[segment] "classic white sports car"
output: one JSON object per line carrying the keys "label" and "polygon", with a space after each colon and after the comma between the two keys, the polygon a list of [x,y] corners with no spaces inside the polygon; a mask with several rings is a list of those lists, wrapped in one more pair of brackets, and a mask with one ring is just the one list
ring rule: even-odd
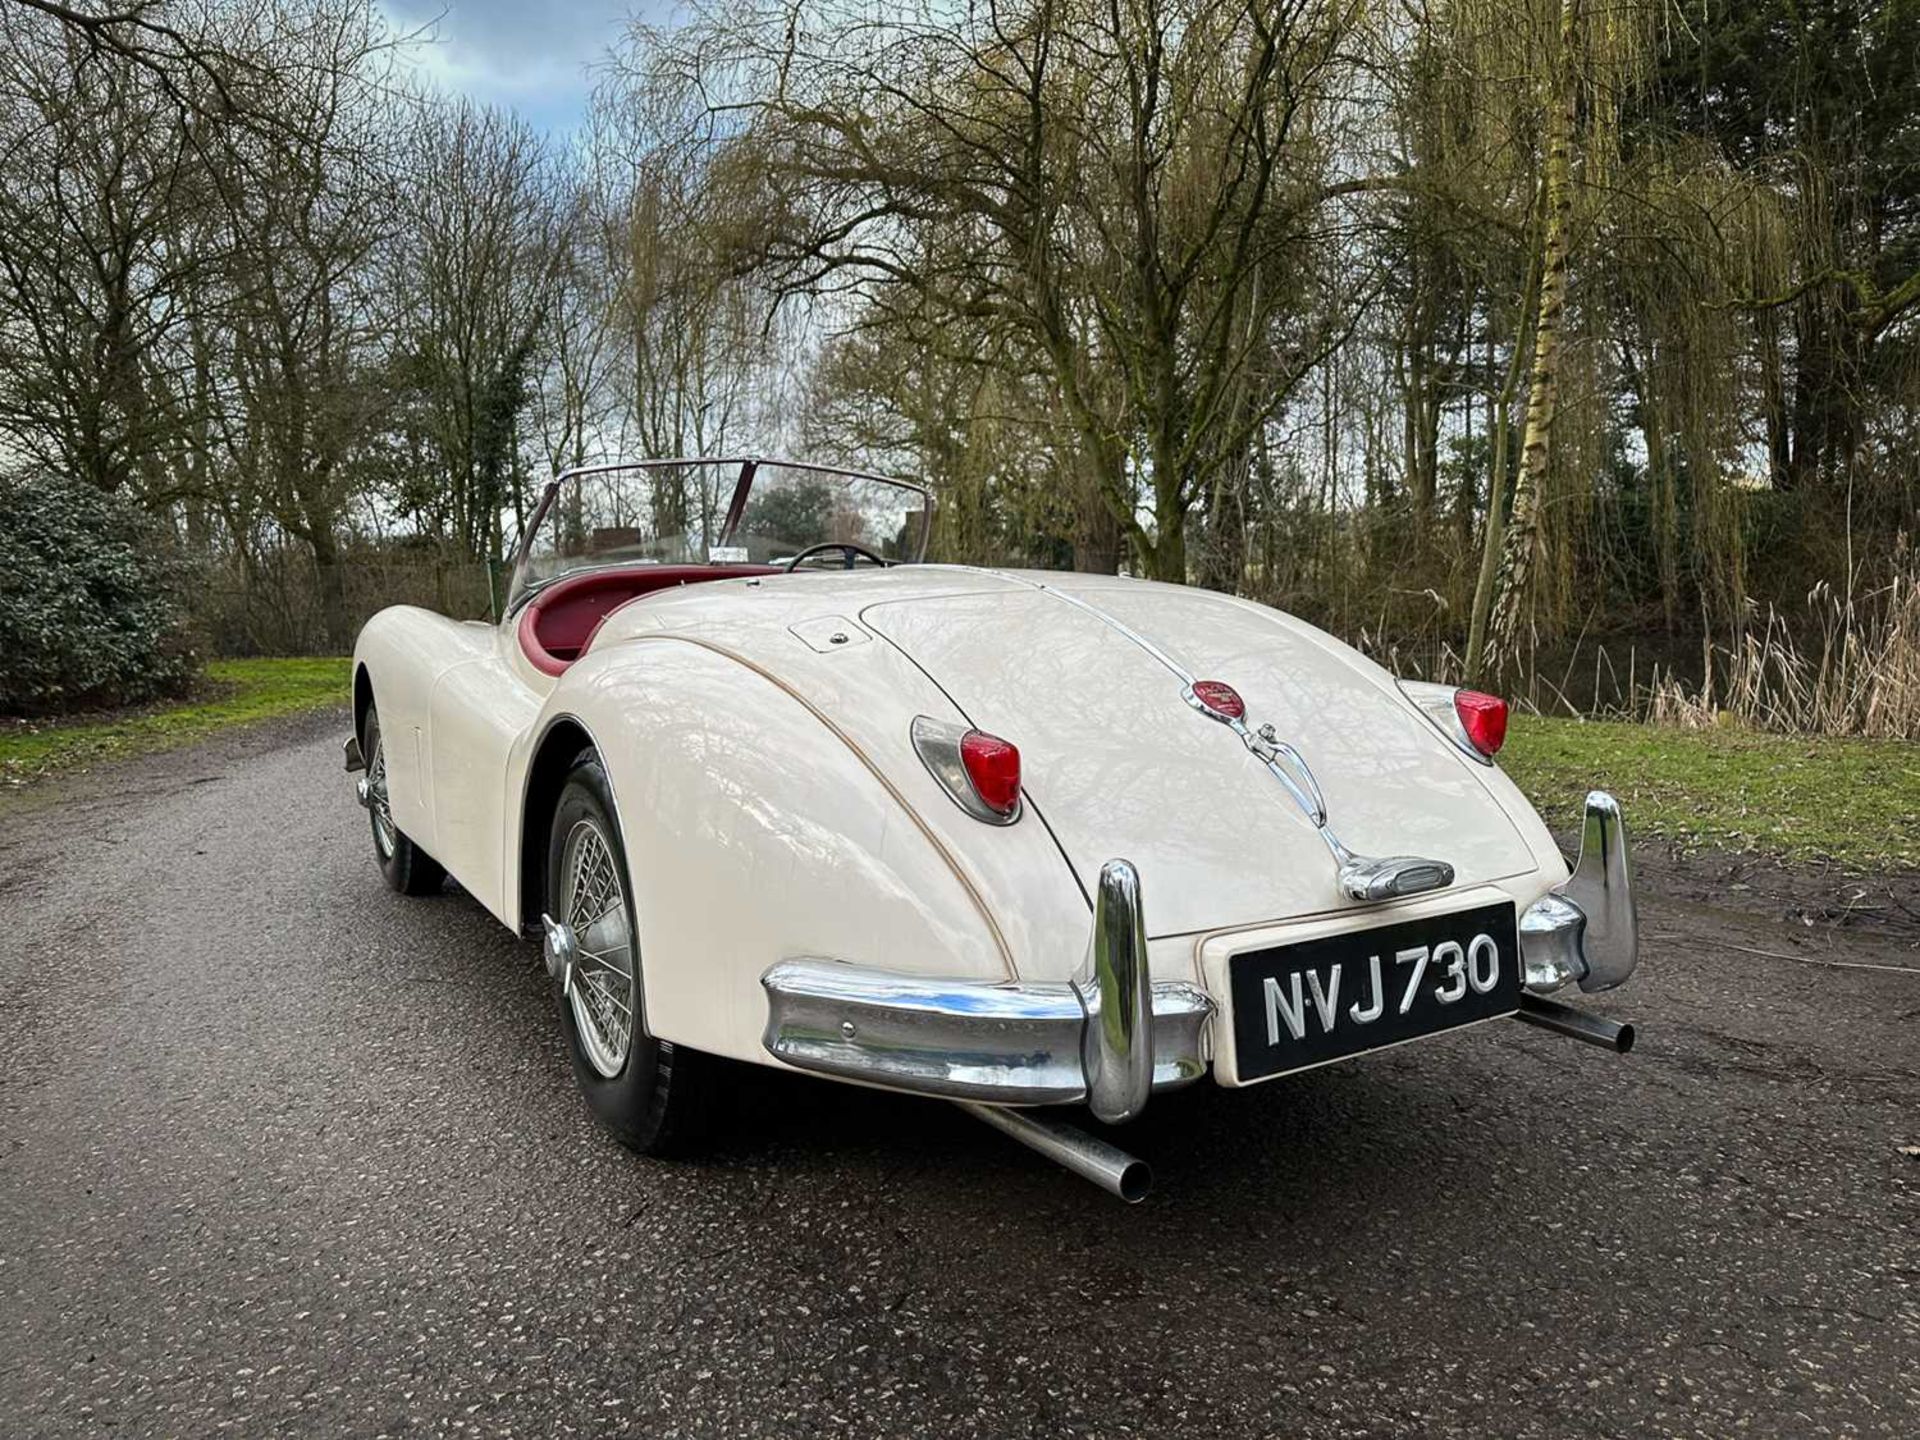
{"label": "classic white sports car", "polygon": [[1489,1019],[1516,1017],[1624,1052],[1632,1029],[1543,998],[1573,982],[1588,992],[1619,985],[1637,964],[1636,927],[1625,828],[1609,796],[1588,795],[1581,854],[1570,872],[1543,823],[1495,763],[1508,715],[1498,698],[1394,677],[1343,644],[1292,617],[1233,596],[1131,579],[920,564],[933,500],[914,484],[793,462],[702,459],[592,467],[553,480],[527,527],[499,625],[392,607],[369,621],[356,646],[348,756],[387,881],[409,895],[437,889],[445,872],[510,928],[542,939],[577,1077],[596,1116],[636,1150],[659,1152],[688,1141],[724,1072],[719,1056],[951,1100],[1129,1200],[1145,1193],[1148,1169],[1107,1142],[1023,1108],[1081,1103],[1110,1125],[1138,1115],[1154,1091],[1202,1079],[1238,1087]]}

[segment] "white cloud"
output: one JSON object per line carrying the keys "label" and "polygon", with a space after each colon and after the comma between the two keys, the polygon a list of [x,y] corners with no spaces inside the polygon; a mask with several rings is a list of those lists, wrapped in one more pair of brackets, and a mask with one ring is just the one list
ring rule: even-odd
{"label": "white cloud", "polygon": [[577,3],[529,0],[381,0],[381,7],[398,31],[426,30],[434,39],[413,49],[412,63],[439,84],[483,102],[513,107],[536,126],[566,131],[581,121],[592,82],[588,71],[622,35],[630,11],[666,11],[660,0],[581,0]]}

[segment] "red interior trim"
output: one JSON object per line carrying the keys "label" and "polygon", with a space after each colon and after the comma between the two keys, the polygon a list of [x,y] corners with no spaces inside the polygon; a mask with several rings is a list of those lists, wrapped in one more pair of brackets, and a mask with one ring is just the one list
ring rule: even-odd
{"label": "red interior trim", "polygon": [[544,674],[557,677],[588,650],[603,621],[614,610],[628,602],[662,590],[721,579],[781,573],[778,566],[735,564],[731,565],[653,565],[594,571],[552,584],[535,596],[522,611],[517,627],[517,638],[530,663]]}

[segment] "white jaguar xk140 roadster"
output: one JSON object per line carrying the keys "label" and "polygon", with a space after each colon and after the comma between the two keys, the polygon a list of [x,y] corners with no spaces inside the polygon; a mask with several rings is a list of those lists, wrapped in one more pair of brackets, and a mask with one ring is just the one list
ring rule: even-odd
{"label": "white jaguar xk140 roadster", "polygon": [[578,1081],[598,1118],[635,1149],[660,1152],[689,1140],[725,1071],[717,1056],[951,1100],[1127,1199],[1145,1193],[1147,1167],[1107,1142],[1025,1108],[1082,1103],[1109,1125],[1138,1115],[1155,1091],[1202,1079],[1237,1087],[1486,1020],[1515,1017],[1624,1052],[1631,1029],[1544,998],[1570,984],[1591,992],[1619,985],[1636,966],[1636,926],[1625,827],[1609,795],[1589,794],[1579,858],[1570,871],[1542,822],[1495,763],[1508,713],[1493,696],[1396,678],[1300,620],[1228,595],[1122,578],[920,564],[933,502],[919,486],[789,461],[700,460],[604,466],[564,474],[548,486],[520,544],[504,618],[497,626],[396,607],[372,618],[356,645],[348,757],[388,882],[415,895],[451,876],[508,927],[542,939]]}

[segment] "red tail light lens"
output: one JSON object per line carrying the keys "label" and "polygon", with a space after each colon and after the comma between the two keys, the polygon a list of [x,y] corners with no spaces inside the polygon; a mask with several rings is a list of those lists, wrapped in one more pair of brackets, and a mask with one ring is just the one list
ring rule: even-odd
{"label": "red tail light lens", "polygon": [[1245,708],[1243,700],[1229,684],[1215,680],[1197,680],[1191,687],[1193,697],[1206,711],[1223,720],[1239,720],[1244,718]]}
{"label": "red tail light lens", "polygon": [[1461,689],[1454,697],[1455,710],[1470,742],[1481,755],[1491,758],[1501,749],[1506,735],[1508,720],[1508,706],[1504,700],[1488,694]]}
{"label": "red tail light lens", "polygon": [[978,730],[969,730],[961,738],[959,747],[961,760],[974,791],[987,807],[1002,816],[1011,815],[1018,806],[1021,786],[1019,751],[1012,743]]}

